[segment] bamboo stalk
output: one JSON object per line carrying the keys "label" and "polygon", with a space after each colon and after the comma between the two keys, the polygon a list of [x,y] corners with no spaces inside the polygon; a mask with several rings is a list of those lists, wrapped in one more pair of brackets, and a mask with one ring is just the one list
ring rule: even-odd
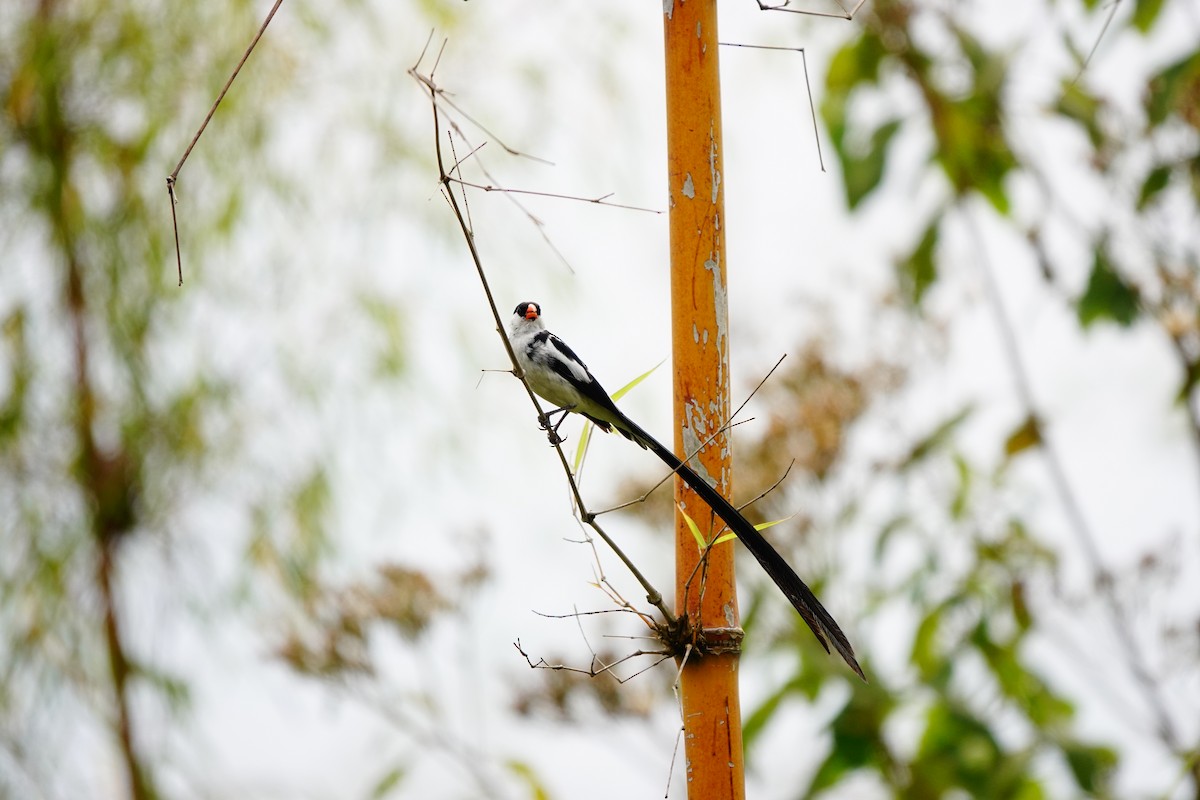
{"label": "bamboo stalk", "polygon": [[[682,457],[714,433],[728,419],[730,407],[723,198],[723,183],[716,0],[670,0],[664,9],[674,382],[674,449]],[[681,685],[688,796],[708,800],[741,800],[744,796],[743,751],[737,678],[739,626],[731,541],[710,549],[706,565],[696,568],[702,554],[681,512],[676,512],[676,609],[716,638],[732,644],[722,653],[689,656],[682,668]],[[731,488],[730,440],[726,431],[689,462],[700,474],[714,478],[719,491],[728,498]],[[721,527],[704,503],[677,478],[675,486],[676,501],[705,533]]]}

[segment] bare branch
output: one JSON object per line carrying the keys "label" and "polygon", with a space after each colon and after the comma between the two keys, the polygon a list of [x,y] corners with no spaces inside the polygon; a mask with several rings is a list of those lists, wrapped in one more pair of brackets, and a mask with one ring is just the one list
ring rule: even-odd
{"label": "bare branch", "polygon": [[[520,380],[540,420],[545,420],[546,416],[537,397],[530,387],[514,353],[497,306],[472,233],[452,187],[455,182],[446,170],[441,147],[439,99],[444,100],[444,94],[434,83],[432,76],[421,75],[417,70],[420,61],[408,73],[426,87],[430,97],[435,136],[435,149],[439,173],[439,181],[445,190],[445,196],[458,222],[492,314],[496,329],[512,366],[512,374]],[[561,440],[551,432],[550,440],[562,467],[581,520],[592,528],[625,565],[647,592],[647,601],[657,608],[669,624],[674,624],[675,618],[667,608],[660,593],[645,577],[596,521],[595,515],[587,508],[561,446]]]}
{"label": "bare branch", "polygon": [[276,0],[259,29],[226,82],[176,166],[166,180],[171,207],[175,238],[179,285],[182,286],[183,281],[178,229],[175,206],[177,202],[175,187],[181,169],[215,113],[217,108],[227,93],[245,63],[263,35],[283,0]]}
{"label": "bare branch", "polygon": [[734,43],[718,42],[722,46],[768,50],[799,52],[802,57],[803,70],[807,97],[818,155],[821,172],[827,172],[824,163],[819,131],[809,75],[805,48],[759,45]]}
{"label": "bare branch", "polygon": [[1091,60],[1097,51],[1110,26],[1121,3],[1121,0],[1113,0],[1110,7],[1109,13],[1102,27],[1086,57],[1084,59],[1077,73],[1069,84],[1073,86],[1078,82],[1090,64]]}
{"label": "bare branch", "polygon": [[[667,651],[648,651],[638,650],[628,654],[610,663],[606,663],[593,653],[593,659],[591,664],[587,669],[561,664],[551,664],[541,657],[535,662],[532,658],[522,647],[519,640],[514,642],[514,646],[527,663],[531,669],[543,669],[553,671],[561,671],[585,675],[592,678],[607,674],[622,685],[673,656]],[[615,668],[626,662],[644,656],[659,656],[658,660],[628,676],[622,677],[613,672]]]}
{"label": "bare branch", "polygon": [[852,9],[847,10],[840,2],[836,3],[843,12],[840,14],[802,9],[796,9],[790,8],[791,0],[786,0],[778,5],[769,5],[760,0],[756,0],[760,11],[777,11],[817,17],[851,20],[861,7],[865,4],[866,0],[859,0]]}
{"label": "bare branch", "polygon": [[792,459],[780,478],[764,491],[738,508],[739,512],[744,509],[763,499],[781,485],[783,481],[787,478],[791,470],[795,463],[795,459]]}
{"label": "bare branch", "polygon": [[592,198],[540,191],[507,188],[493,185],[474,183],[458,178],[451,178],[455,183],[487,192],[500,192],[514,194],[519,194],[569,200],[588,203],[621,209],[637,211],[655,214],[663,214],[662,210],[623,204],[607,202],[607,198],[613,196],[611,193],[596,198]]}

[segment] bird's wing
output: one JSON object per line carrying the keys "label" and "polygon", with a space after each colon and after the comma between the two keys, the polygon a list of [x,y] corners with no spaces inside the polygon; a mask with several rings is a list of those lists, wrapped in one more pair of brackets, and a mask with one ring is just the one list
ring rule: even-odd
{"label": "bird's wing", "polygon": [[596,382],[586,365],[564,341],[548,331],[541,331],[534,337],[539,343],[549,348],[548,357],[553,368],[567,379],[579,384]]}

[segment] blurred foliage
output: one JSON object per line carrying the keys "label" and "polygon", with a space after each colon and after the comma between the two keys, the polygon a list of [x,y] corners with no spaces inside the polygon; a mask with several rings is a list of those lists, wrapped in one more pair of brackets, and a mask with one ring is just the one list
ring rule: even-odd
{"label": "blurred foliage", "polygon": [[[374,661],[369,648],[369,635],[373,626],[385,626],[393,629],[406,641],[415,641],[444,613],[454,608],[454,603],[426,573],[389,563],[378,567],[372,581],[357,581],[341,589],[314,585],[307,592],[308,599],[301,607],[277,652],[282,659],[298,672],[319,677],[338,677],[352,673],[375,674]],[[486,577],[486,571],[482,568],[469,571],[458,579],[458,585],[475,586]]]}
{"label": "blurred foliage", "polygon": [[[157,378],[156,336],[170,329],[184,299],[166,268],[172,238],[163,220],[162,168],[146,173],[147,161],[166,163],[166,148],[177,147],[172,110],[195,62],[223,54],[213,41],[248,23],[249,3],[234,2],[182,11],[165,24],[109,4],[41,2],[9,7],[0,18],[0,201],[6,263],[0,275],[0,311],[6,334],[0,382],[0,527],[6,547],[0,580],[0,647],[5,653],[0,738],[29,781],[52,793],[60,766],[53,726],[81,718],[107,728],[133,798],[158,797],[153,771],[140,755],[131,699],[134,684],[152,688],[173,708],[187,701],[187,687],[179,679],[140,661],[124,616],[123,554],[137,541],[169,536],[185,483],[204,480],[201,466],[217,442],[211,415],[220,411],[229,391],[216,376],[201,374],[181,385]],[[220,229],[221,210],[235,204],[241,188],[232,180],[210,202],[195,204],[193,221],[202,236]],[[76,707],[48,701],[70,695]],[[44,708],[59,708],[58,721]]]}
{"label": "blurred foliage", "polygon": [[[1067,298],[1080,326],[1158,324],[1171,340],[1184,379],[1178,396],[1200,447],[1196,394],[1200,304],[1200,49],[1146,69],[1140,108],[1120,108],[1097,82],[1051,3],[1041,10],[1075,64],[1040,110],[1063,127],[1077,129],[1087,178],[1110,199],[1110,213],[1081,225],[1070,217],[1071,196],[1080,183],[1049,167],[1061,150],[1030,151],[1015,144],[1031,123],[1013,82],[1023,47],[971,27],[978,17],[969,9],[903,0],[881,0],[862,7],[853,33],[831,60],[821,109],[841,165],[847,205],[858,210],[874,196],[914,193],[914,187],[889,178],[889,161],[903,144],[924,143],[929,166],[916,180],[937,176],[941,194],[910,222],[912,249],[896,258],[899,295],[921,319],[930,293],[961,265],[946,263],[938,246],[946,230],[985,207],[1025,246],[1053,295]],[[896,624],[896,603],[904,601],[913,624],[906,670],[871,670],[872,686],[847,681],[848,695],[831,722],[832,743],[803,796],[817,796],[865,776],[896,798],[1113,796],[1122,753],[1079,732],[1076,707],[1085,702],[1122,714],[1115,700],[1049,679],[1030,652],[1030,643],[1056,634],[1043,609],[1070,603],[1058,593],[1064,559],[1078,562],[1081,555],[1051,548],[1007,496],[1010,463],[1048,448],[1044,420],[1034,407],[996,447],[1002,455],[994,467],[970,457],[957,445],[956,431],[973,415],[969,407],[946,418],[895,463],[879,466],[878,481],[899,482],[888,494],[891,511],[879,530],[871,581],[855,590],[865,600],[865,625],[883,617]],[[1163,715],[1194,719],[1197,710],[1154,705],[1167,676],[1141,674],[1141,647],[1164,644],[1139,635],[1102,668],[1111,680],[1131,685],[1156,730],[1160,755],[1175,762],[1188,795],[1200,796],[1199,742],[1182,740]],[[747,717],[747,744],[753,745],[789,697],[813,701],[838,671],[795,623],[774,632],[771,650],[806,653],[796,674]],[[818,425],[794,388],[772,406],[786,413],[745,457],[738,485],[769,485],[779,466],[769,452],[783,430],[808,431]],[[1118,14],[1097,49],[1117,48],[1114,39],[1155,35],[1155,25],[1181,4],[1155,0]],[[803,534],[833,533],[859,517],[869,495],[860,488],[851,499],[812,517]],[[825,495],[840,496],[842,452],[835,445],[832,458],[804,466]],[[1099,573],[1091,604],[1117,616],[1127,594]],[[1069,263],[1045,243],[1065,230],[1082,243],[1091,264]],[[763,501],[768,515],[793,512],[796,493],[780,492]],[[1043,195],[1039,214],[1013,191],[1019,179],[1028,179]],[[862,414],[860,399],[838,398],[850,424]],[[757,599],[746,624],[762,625]],[[1099,16],[1111,13],[1107,4],[1083,4]],[[798,563],[821,564],[809,546]],[[1086,642],[1057,641],[1068,652]],[[1084,650],[1073,654],[1085,664],[1095,656]],[[1165,632],[1190,626],[1164,622]],[[1167,586],[1160,575],[1144,585]],[[1194,645],[1187,670],[1197,668]]]}
{"label": "blurred foliage", "polygon": [[[280,653],[303,672],[325,674],[350,662],[367,669],[367,630],[385,624],[410,641],[455,606],[452,595],[485,577],[479,569],[439,589],[429,577],[402,565],[381,566],[372,581],[334,589],[319,577],[333,550],[328,528],[336,499],[325,467],[300,464],[293,474],[266,475],[250,451],[248,427],[260,423],[239,368],[218,351],[237,335],[230,331],[196,332],[196,320],[247,301],[249,285],[232,293],[203,268],[225,252],[250,213],[292,194],[268,147],[274,109],[294,76],[296,51],[328,37],[326,14],[300,3],[264,37],[179,177],[180,219],[186,286],[177,288],[170,214],[164,181],[259,24],[264,6],[244,0],[165,6],[155,3],[40,0],[6,3],[0,14],[0,538],[5,546],[0,572],[0,797],[81,797],[124,784],[131,799],[164,796],[158,775],[165,715],[184,713],[191,695],[188,679],[152,662],[152,644],[162,635],[145,624],[163,613],[175,628],[202,624],[198,609],[223,604],[208,553],[237,545],[226,526],[249,531],[246,587],[291,607],[305,624],[284,635]],[[383,339],[377,372],[392,379],[406,370],[404,329],[394,310],[377,299],[364,301],[365,317]],[[287,384],[290,376],[276,363],[249,365],[258,377]],[[63,741],[90,743],[64,764]],[[360,3],[339,6],[340,22],[366,10]],[[401,782],[399,771],[380,783],[379,797]],[[453,12],[427,7],[449,26]]]}
{"label": "blurred foliage", "polygon": [[[0,17],[0,528],[5,553],[0,565],[0,796],[72,796],[60,746],[67,730],[107,742],[134,798],[163,793],[131,693],[178,713],[191,697],[186,680],[149,661],[124,613],[132,604],[154,608],[203,566],[164,559],[195,526],[190,510],[228,494],[247,524],[246,567],[270,577],[285,610],[274,654],[303,675],[351,680],[376,671],[371,639],[378,630],[417,643],[487,571],[440,579],[400,564],[381,565],[368,579],[335,582],[321,572],[333,551],[334,480],[320,458],[272,478],[270,491],[245,490],[234,460],[247,435],[236,418],[237,379],[200,354],[163,346],[196,309],[228,301],[195,265],[234,235],[259,193],[286,194],[287,182],[265,156],[273,104],[297,62],[274,30],[263,42],[181,177],[188,286],[177,290],[163,179],[260,20],[261,7],[242,0],[176,5],[46,1],[6,4]],[[796,461],[787,481],[748,511],[757,522],[802,513],[769,534],[821,592],[838,586],[836,534],[864,518],[872,490],[887,484],[887,513],[872,544],[873,570],[855,589],[864,628],[902,625],[908,643],[898,667],[865,660],[872,684],[852,682],[793,615],[772,616],[766,587],[754,587],[744,617],[752,645],[796,666],[745,719],[751,749],[792,702],[834,698],[829,747],[800,797],[832,793],[863,777],[897,798],[1113,796],[1123,753],[1080,732],[1079,707],[1112,699],[1053,681],[1029,654],[1035,642],[1057,633],[1043,609],[1068,603],[1057,593],[1065,554],[1050,547],[1006,495],[1009,466],[1047,449],[1045,420],[1032,408],[995,444],[996,464],[982,464],[956,446],[975,409],[959,408],[865,474],[850,456],[856,428],[909,379],[907,366],[884,361],[847,366],[819,342],[767,384],[761,400],[772,412],[757,441],[738,445],[738,487],[769,487]],[[943,256],[947,230],[968,209],[981,205],[1025,244],[1049,290],[1066,299],[1081,328],[1155,326],[1181,367],[1178,398],[1200,443],[1200,267],[1195,245],[1200,187],[1200,49],[1151,58],[1135,109],[1110,97],[1084,61],[1101,29],[1103,46],[1151,37],[1186,0],[1135,0],[1101,28],[1110,6],[1094,0],[1043,4],[1047,26],[1059,26],[1062,8],[1084,15],[1090,40],[1053,27],[1068,66],[1036,112],[1077,137],[1077,161],[1110,207],[1095,219],[1067,220],[1071,191],[1045,162],[1058,156],[1017,146],[1030,109],[1015,106],[1014,71],[1029,54],[971,27],[972,8],[900,0],[874,0],[861,8],[829,67],[821,111],[840,164],[848,207],[863,212],[884,193],[920,194],[890,167],[901,147],[925,147],[921,179],[939,187],[932,206],[912,215],[909,247],[895,258],[899,297],[918,319],[956,265]],[[665,693],[554,670],[542,688],[518,696],[518,711],[575,720],[583,707],[641,716]],[[356,308],[378,333],[377,376],[393,380],[408,369],[409,332],[393,306],[363,292]],[[1159,730],[1154,745],[1200,797],[1200,745]],[[1163,626],[1186,669],[1195,670],[1200,626],[1188,619]],[[1063,227],[1084,247],[1087,263],[1072,263],[1048,244]],[[373,786],[373,797],[392,795],[408,778],[407,766],[389,766]],[[535,797],[547,792],[528,762],[508,765]],[[444,30],[458,18],[448,3],[417,4]],[[1014,187],[1028,178],[1050,211],[1027,209]],[[329,34],[315,6],[295,9],[316,39]],[[412,158],[411,141],[379,135],[390,157]],[[1097,592],[1121,592],[1120,572],[1096,576]],[[1150,569],[1128,572],[1135,586],[1171,577]],[[668,491],[640,509],[669,515]],[[1128,681],[1123,664],[1101,664]]]}
{"label": "blurred foliage", "polygon": [[[848,679],[792,614],[782,621],[762,613],[772,587],[759,585],[744,619],[752,647],[800,658],[795,674],[746,715],[744,734],[749,751],[790,701],[813,702],[834,682],[849,691],[828,725],[832,741],[803,797],[816,797],[868,772],[889,796],[927,798],[952,796],[1024,798],[1055,796],[1060,781],[1069,775],[1080,793],[1108,797],[1118,754],[1112,747],[1088,741],[1074,732],[1075,702],[1043,677],[1028,659],[1025,644],[1039,628],[1029,595],[1033,590],[1041,603],[1056,578],[1059,556],[1034,538],[1019,517],[992,519],[1004,479],[971,462],[956,448],[954,434],[971,418],[970,408],[951,416],[919,439],[894,463],[878,465],[872,492],[886,482],[901,482],[890,492],[892,512],[878,534],[868,583],[855,586],[867,620],[886,614],[894,634],[896,608],[903,603],[911,620],[907,663],[901,673],[868,665],[869,685]],[[851,477],[852,462],[842,446],[820,473],[802,473],[756,504],[755,515],[778,515],[798,508],[815,508],[799,537],[778,542],[813,580],[818,593],[825,584],[822,568],[837,573],[818,543],[862,516],[863,490],[846,497],[842,487]],[[779,430],[806,429],[823,406],[787,402],[795,396],[787,375],[776,387],[766,384],[763,401],[778,412],[771,432],[739,445],[737,472],[741,484],[769,485],[778,473]],[[875,382],[876,390],[838,410],[824,405],[826,422],[851,429],[905,380],[902,367],[873,365],[842,380],[852,384]],[[801,373],[840,374],[826,356],[810,351]],[[1010,439],[1012,455],[1035,443],[1025,431],[1037,429],[1028,422]],[[932,483],[943,486],[941,510],[931,507],[922,486]],[[833,507],[821,508],[821,496],[845,497]],[[756,582],[753,571],[741,580]]]}

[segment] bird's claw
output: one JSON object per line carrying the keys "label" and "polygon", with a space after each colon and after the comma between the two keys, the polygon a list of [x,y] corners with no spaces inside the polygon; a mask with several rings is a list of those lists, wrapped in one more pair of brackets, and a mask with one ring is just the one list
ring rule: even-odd
{"label": "bird's claw", "polygon": [[[575,406],[570,405],[545,413],[539,414],[539,425],[541,429],[547,432],[548,439],[552,446],[560,444],[566,441],[566,437],[563,437],[558,434],[558,429],[565,420],[567,415]],[[551,423],[552,419],[555,414],[562,414],[557,423]]]}

